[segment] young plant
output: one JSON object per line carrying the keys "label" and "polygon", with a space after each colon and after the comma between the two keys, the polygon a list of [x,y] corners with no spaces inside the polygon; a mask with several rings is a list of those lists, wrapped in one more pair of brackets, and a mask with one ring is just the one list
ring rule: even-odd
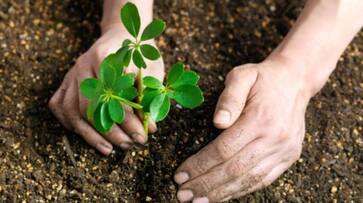
{"label": "young plant", "polygon": [[[165,85],[155,77],[150,76],[142,77],[142,70],[148,68],[144,60],[156,60],[160,58],[160,53],[157,48],[145,42],[159,36],[165,29],[165,23],[161,20],[153,20],[142,32],[141,37],[139,37],[141,23],[137,7],[128,1],[121,9],[121,20],[125,28],[133,37],[133,39],[126,39],[122,42],[122,46],[118,51],[107,56],[102,62],[100,66],[100,79],[92,78],[85,79],[80,86],[80,92],[89,100],[89,104],[87,108],[87,118],[93,123],[95,128],[103,134],[109,132],[114,123],[121,124],[125,116],[125,111],[122,105],[128,105],[137,110],[142,112],[143,116],[143,124],[147,141],[148,135],[148,123],[150,115],[155,122],[163,120],[169,112],[170,108],[170,103],[172,99],[183,107],[192,109],[198,106],[204,101],[203,94],[198,85],[199,76],[194,71],[184,70],[184,65],[180,63],[173,65],[167,76]],[[133,74],[126,74],[125,69],[129,67],[131,60],[138,69],[137,77]],[[138,90],[133,86],[136,79]]]}

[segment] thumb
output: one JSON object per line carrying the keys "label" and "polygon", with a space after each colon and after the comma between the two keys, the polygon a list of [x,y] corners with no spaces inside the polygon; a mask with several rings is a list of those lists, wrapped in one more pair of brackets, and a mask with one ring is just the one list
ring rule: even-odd
{"label": "thumb", "polygon": [[244,107],[248,97],[250,90],[254,84],[257,78],[257,72],[255,69],[251,68],[252,64],[250,65],[246,65],[239,67],[233,69],[227,76],[225,82],[225,88],[219,98],[214,115],[214,124],[217,128],[224,129],[230,127],[239,117]]}

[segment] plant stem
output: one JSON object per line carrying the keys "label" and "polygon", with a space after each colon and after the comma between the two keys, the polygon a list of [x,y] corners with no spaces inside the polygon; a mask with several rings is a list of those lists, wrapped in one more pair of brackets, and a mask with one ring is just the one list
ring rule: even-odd
{"label": "plant stem", "polygon": [[143,94],[143,82],[142,73],[142,69],[140,68],[139,67],[137,76],[138,84],[138,103],[141,103]]}
{"label": "plant stem", "polygon": [[[137,76],[138,84],[138,103],[140,104],[142,100],[143,96],[143,85],[142,70],[143,69],[139,68]],[[145,112],[144,112],[141,110],[143,118],[143,124],[145,135],[145,139],[147,143],[148,137],[148,129],[149,113]]]}
{"label": "plant stem", "polygon": [[148,123],[149,119],[149,114],[150,113],[147,112],[143,113],[143,125],[145,133],[145,142],[148,142],[148,127],[149,121]]}
{"label": "plant stem", "polygon": [[110,96],[115,99],[120,101],[121,102],[126,104],[136,109],[142,109],[142,106],[140,104],[132,102],[118,96],[114,95]]}

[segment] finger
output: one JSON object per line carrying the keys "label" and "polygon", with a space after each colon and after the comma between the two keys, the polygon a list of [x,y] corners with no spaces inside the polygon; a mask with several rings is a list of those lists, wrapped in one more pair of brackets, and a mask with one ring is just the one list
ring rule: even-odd
{"label": "finger", "polygon": [[[178,193],[189,193],[188,190],[192,192],[194,197],[201,197],[206,195],[207,193],[224,184],[239,177],[249,170],[254,167],[266,157],[271,155],[275,153],[276,149],[270,148],[260,139],[258,139],[249,144],[229,160],[211,169],[206,173],[191,180],[182,185]],[[177,197],[181,197],[180,201],[188,201],[187,199],[183,199],[183,195],[181,194]]]}
{"label": "finger", "polygon": [[147,62],[148,66],[144,73],[145,76],[152,76],[162,81],[164,80],[165,73],[164,68],[164,64],[162,56],[159,60],[155,61],[149,61]]}
{"label": "finger", "polygon": [[236,68],[228,74],[225,83],[225,88],[219,98],[216,108],[213,120],[214,124],[217,128],[224,129],[229,127],[239,118],[246,103],[250,90],[254,84],[257,78],[257,73],[255,70],[246,68]]}
{"label": "finger", "polygon": [[93,68],[87,64],[85,64],[80,60],[78,60],[75,66],[75,68],[77,71],[78,78],[77,82],[78,86],[77,86],[79,93],[78,91],[79,99],[79,108],[82,118],[86,119],[87,121],[86,110],[87,112],[88,101],[80,92],[80,85],[84,79],[96,77],[95,76],[93,72]]}
{"label": "finger", "polygon": [[88,124],[81,116],[79,112],[77,81],[73,81],[70,85],[65,94],[63,105],[64,113],[65,111],[65,116],[69,121],[77,134],[81,135],[84,140],[103,154],[108,156],[112,151],[112,146],[109,142],[93,129],[93,127]]}
{"label": "finger", "polygon": [[178,168],[174,177],[175,181],[179,184],[181,184],[202,174],[209,170],[215,166],[220,164],[228,160],[238,152],[245,146],[252,141],[260,136],[259,129],[254,120],[249,116],[245,116],[238,121],[230,128],[222,132],[218,137],[205,147],[196,154],[192,156],[182,163],[180,167]]}
{"label": "finger", "polygon": [[[132,144],[133,142],[132,141],[120,127],[115,125],[111,130],[105,137],[106,139],[116,146],[117,146],[125,150],[129,148]],[[92,68],[87,68],[87,66],[82,64],[83,63],[77,63],[76,68],[78,71],[78,87],[80,87],[80,84],[84,79],[94,77],[94,75],[92,71]],[[80,91],[79,93],[79,107],[82,118],[86,120],[86,111],[88,103],[87,99],[81,95],[80,96]]]}
{"label": "finger", "polygon": [[207,197],[210,202],[221,202],[226,201],[233,198],[236,198],[236,195],[244,193],[246,194],[250,191],[254,191],[254,189],[258,189],[260,187],[255,187],[265,183],[265,180],[271,170],[276,164],[276,155],[272,155],[260,162],[249,170],[244,172],[240,177],[232,179],[228,182],[220,186],[212,191],[208,193]]}
{"label": "finger", "polygon": [[62,108],[61,109],[66,89],[60,88],[55,92],[55,93],[50,100],[48,105],[50,109],[58,120],[60,121],[63,126],[69,130],[71,130],[71,126],[69,122],[65,119]]}
{"label": "finger", "polygon": [[69,71],[66,75],[61,85],[54,94],[50,100],[48,105],[51,110],[58,120],[61,122],[63,126],[69,130],[72,130],[72,126],[71,125],[67,119],[65,119],[64,112],[62,108],[64,97],[66,91],[69,85],[69,81],[70,79],[69,75],[73,74],[71,72],[73,71]]}
{"label": "finger", "polygon": [[127,135],[118,125],[114,125],[109,133],[106,135],[105,136],[106,139],[116,146],[117,146],[125,150],[131,147],[131,146],[133,142]]}
{"label": "finger", "polygon": [[125,111],[125,118],[122,124],[120,125],[124,132],[128,135],[136,142],[143,144],[146,142],[144,128],[143,130],[143,126],[139,119],[133,112],[132,108],[128,106],[124,105]]}
{"label": "finger", "polygon": [[87,116],[88,100],[84,97],[82,95],[78,98],[79,102],[78,100],[79,107],[79,111],[80,113],[82,118],[86,120],[88,120]]}
{"label": "finger", "polygon": [[79,116],[76,118],[72,120],[75,122],[71,123],[74,125],[75,131],[78,134],[90,145],[96,149],[101,153],[106,156],[110,154],[111,153],[113,148],[111,144],[105,139],[96,131],[94,129],[88,122],[83,119]]}
{"label": "finger", "polygon": [[270,185],[292,165],[290,164],[282,163],[284,164],[280,164],[271,170],[269,174],[265,177],[258,183],[245,190],[234,193],[229,199],[233,199],[241,197],[258,190],[266,187]]}
{"label": "finger", "polygon": [[157,130],[157,126],[154,120],[150,117],[149,116],[148,128],[150,133],[155,133]]}

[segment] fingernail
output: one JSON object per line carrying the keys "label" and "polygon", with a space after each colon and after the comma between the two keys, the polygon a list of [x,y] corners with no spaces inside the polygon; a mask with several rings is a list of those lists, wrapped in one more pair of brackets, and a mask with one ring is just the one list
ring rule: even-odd
{"label": "fingernail", "polygon": [[190,190],[180,190],[179,192],[178,190],[177,196],[178,200],[183,202],[187,201],[191,201],[193,197],[194,196],[192,191]]}
{"label": "fingernail", "polygon": [[126,150],[130,148],[130,144],[128,143],[122,143],[119,145],[121,149],[122,148],[124,150]]}
{"label": "fingernail", "polygon": [[185,182],[189,180],[189,175],[185,172],[181,172],[177,173],[174,177],[175,182],[178,184],[183,184]]}
{"label": "fingernail", "polygon": [[230,121],[231,117],[231,113],[229,111],[223,110],[219,110],[221,111],[218,111],[214,119],[214,122],[220,124],[226,124]]}
{"label": "fingernail", "polygon": [[209,203],[209,199],[206,197],[202,197],[198,198],[195,198],[192,203]]}
{"label": "fingernail", "polygon": [[109,155],[112,151],[112,145],[111,145],[108,143],[105,142],[101,142],[97,144],[96,147],[102,154]]}
{"label": "fingernail", "polygon": [[137,142],[141,144],[144,144],[145,142],[145,137],[142,135],[138,133],[134,133],[133,135],[132,133],[132,138]]}

